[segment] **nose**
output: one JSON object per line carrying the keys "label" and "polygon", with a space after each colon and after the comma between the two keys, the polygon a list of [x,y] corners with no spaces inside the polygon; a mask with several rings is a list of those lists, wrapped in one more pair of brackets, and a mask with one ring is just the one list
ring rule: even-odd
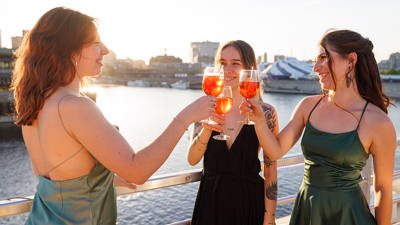
{"label": "nose", "polygon": [[316,73],[319,71],[320,67],[320,63],[317,61],[313,66],[313,72],[317,72]]}
{"label": "nose", "polygon": [[101,46],[101,54],[103,55],[107,55],[109,53],[109,49],[106,47],[104,43],[102,43]]}

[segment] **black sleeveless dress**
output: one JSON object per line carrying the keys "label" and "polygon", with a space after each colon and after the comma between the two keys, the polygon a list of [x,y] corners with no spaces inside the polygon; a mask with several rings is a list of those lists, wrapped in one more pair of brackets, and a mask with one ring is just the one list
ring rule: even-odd
{"label": "black sleeveless dress", "polygon": [[207,145],[207,150],[204,155],[203,166],[203,172],[195,204],[192,221],[192,225],[258,225],[263,223],[263,218],[265,209],[264,202],[264,181],[260,174],[260,162],[258,158],[258,154],[259,142],[253,125],[243,125],[230,150],[225,141],[218,141],[211,137],[219,133],[213,131]]}

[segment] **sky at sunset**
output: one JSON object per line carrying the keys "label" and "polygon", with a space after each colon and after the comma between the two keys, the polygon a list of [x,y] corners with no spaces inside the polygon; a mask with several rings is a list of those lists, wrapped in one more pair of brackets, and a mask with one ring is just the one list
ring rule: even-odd
{"label": "sky at sunset", "polygon": [[64,6],[81,11],[100,20],[99,30],[103,42],[121,58],[143,59],[148,61],[150,57],[163,54],[165,48],[168,55],[174,55],[182,58],[184,62],[189,62],[190,43],[194,41],[213,41],[223,43],[230,40],[241,39],[253,46],[257,56],[267,52],[269,61],[273,61],[273,55],[280,54],[296,57],[305,60],[314,58],[317,51],[317,44],[322,35],[330,28],[343,29],[352,29],[371,39],[375,46],[374,50],[377,60],[387,59],[392,52],[400,52],[400,0],[337,0],[333,1],[325,0],[211,0],[135,0],[131,1],[113,0],[106,1],[78,0],[1,0],[0,5],[0,24],[2,47],[11,47],[11,36],[22,36],[22,29],[31,29],[40,16],[50,9],[59,6]]}

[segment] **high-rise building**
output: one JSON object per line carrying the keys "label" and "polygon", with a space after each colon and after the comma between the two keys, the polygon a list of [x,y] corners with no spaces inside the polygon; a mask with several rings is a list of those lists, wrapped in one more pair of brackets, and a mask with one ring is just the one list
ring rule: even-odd
{"label": "high-rise building", "polygon": [[190,54],[191,62],[196,63],[204,63],[209,64],[214,63],[214,59],[217,51],[219,47],[219,43],[217,42],[213,42],[208,41],[204,42],[192,42],[191,45],[191,50]]}

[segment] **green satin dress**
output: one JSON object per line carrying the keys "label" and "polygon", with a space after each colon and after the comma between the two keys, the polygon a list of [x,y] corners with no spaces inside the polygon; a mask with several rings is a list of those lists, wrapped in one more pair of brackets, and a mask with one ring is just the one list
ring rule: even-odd
{"label": "green satin dress", "polygon": [[116,192],[113,183],[114,175],[99,162],[96,160],[96,167],[87,175],[70,180],[60,181],[53,181],[39,175],[39,181],[28,220],[25,225],[67,225],[71,224],[82,225],[115,225],[117,216],[116,197]]}
{"label": "green satin dress", "polygon": [[[354,131],[339,133],[329,133],[321,131],[313,127],[309,121],[312,113],[322,99],[322,97],[311,111],[307,121],[301,144],[305,160],[304,177],[292,211],[290,225],[376,225],[376,221],[369,209],[368,204],[358,183],[362,180],[361,173],[361,169],[365,166],[368,155],[365,151],[358,135],[358,131],[359,123]],[[367,101],[363,110],[360,122],[368,103]]]}

